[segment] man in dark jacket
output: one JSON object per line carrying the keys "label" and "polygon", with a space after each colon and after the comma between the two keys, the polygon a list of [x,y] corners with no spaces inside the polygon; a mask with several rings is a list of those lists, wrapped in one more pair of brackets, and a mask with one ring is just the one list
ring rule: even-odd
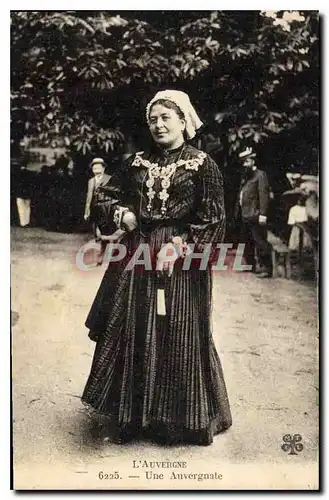
{"label": "man in dark jacket", "polygon": [[245,250],[244,254],[247,264],[252,266],[252,271],[256,273],[256,267],[255,250],[259,264],[260,272],[257,276],[261,278],[272,277],[271,245],[267,242],[267,215],[270,198],[270,190],[267,175],[264,171],[258,169],[255,162],[256,155],[250,147],[238,155],[243,160],[244,172],[242,178],[236,210],[236,216],[240,218],[242,233],[245,245]]}

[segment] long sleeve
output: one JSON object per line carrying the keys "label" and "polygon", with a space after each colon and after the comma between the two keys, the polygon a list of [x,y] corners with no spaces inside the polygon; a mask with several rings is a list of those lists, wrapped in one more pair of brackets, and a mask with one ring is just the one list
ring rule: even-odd
{"label": "long sleeve", "polygon": [[260,215],[262,215],[266,216],[268,208],[270,196],[268,178],[266,173],[262,171],[259,171],[258,185],[259,189],[259,203]]}
{"label": "long sleeve", "polygon": [[111,203],[111,218],[112,216],[117,224],[116,218],[115,213],[119,207],[124,207],[134,212],[134,203],[133,201],[134,195],[131,183],[131,176],[129,170],[131,166],[131,157],[118,166],[107,185],[100,188],[100,190],[105,196],[107,201]]}
{"label": "long sleeve", "polygon": [[111,199],[113,204],[117,203],[121,205],[129,201],[131,194],[131,180],[129,174],[129,169],[131,160],[130,158],[119,165],[114,172],[109,181],[106,185],[100,188],[100,189],[107,197]]}
{"label": "long sleeve", "polygon": [[214,245],[222,242],[225,234],[225,229],[226,219],[224,201],[223,178],[218,166],[210,157],[207,157],[200,170],[200,177],[198,203],[196,209],[196,217],[195,222],[189,224],[190,232],[190,237],[200,250],[203,246],[210,243]]}

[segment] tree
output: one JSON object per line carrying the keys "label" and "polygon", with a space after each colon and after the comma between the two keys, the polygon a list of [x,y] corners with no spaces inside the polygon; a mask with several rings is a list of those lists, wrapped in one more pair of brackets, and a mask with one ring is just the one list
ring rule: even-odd
{"label": "tree", "polygon": [[17,142],[24,136],[35,138],[44,144],[64,144],[71,150],[84,155],[108,153],[119,148],[131,134],[140,146],[146,138],[145,105],[157,89],[172,87],[187,91],[205,123],[203,137],[206,147],[210,146],[221,155],[225,164],[231,164],[245,145],[254,145],[261,159],[266,157],[266,151],[275,151],[276,160],[285,165],[293,161],[317,169],[319,74],[318,37],[319,21],[317,12],[204,11],[190,12],[107,12],[95,11],[33,12],[12,12],[11,36],[12,86],[12,140]]}

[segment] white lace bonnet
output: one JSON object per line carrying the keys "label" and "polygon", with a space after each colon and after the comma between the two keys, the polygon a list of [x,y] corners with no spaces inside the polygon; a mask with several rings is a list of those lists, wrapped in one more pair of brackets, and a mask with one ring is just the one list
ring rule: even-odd
{"label": "white lace bonnet", "polygon": [[159,91],[154,97],[148,104],[146,108],[146,115],[148,125],[149,123],[149,116],[150,110],[152,106],[156,101],[164,99],[173,102],[183,113],[186,125],[186,132],[188,139],[192,139],[195,136],[196,132],[203,124],[192,105],[188,95],[182,91],[172,90],[167,90],[163,91]]}

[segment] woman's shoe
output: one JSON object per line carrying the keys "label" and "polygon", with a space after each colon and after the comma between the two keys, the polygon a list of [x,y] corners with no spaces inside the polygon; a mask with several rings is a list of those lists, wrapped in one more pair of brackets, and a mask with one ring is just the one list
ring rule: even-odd
{"label": "woman's shoe", "polygon": [[98,333],[94,332],[90,330],[88,334],[88,336],[92,341],[97,342],[99,338],[99,337]]}

